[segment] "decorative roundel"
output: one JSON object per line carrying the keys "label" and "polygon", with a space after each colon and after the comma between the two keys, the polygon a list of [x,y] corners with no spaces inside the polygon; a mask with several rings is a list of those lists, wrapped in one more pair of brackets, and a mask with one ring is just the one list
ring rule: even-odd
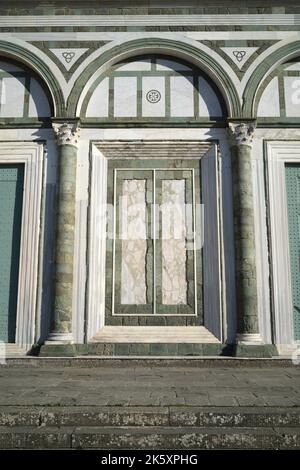
{"label": "decorative roundel", "polygon": [[161,93],[157,90],[151,90],[147,92],[146,97],[147,101],[153,104],[158,103],[161,99]]}

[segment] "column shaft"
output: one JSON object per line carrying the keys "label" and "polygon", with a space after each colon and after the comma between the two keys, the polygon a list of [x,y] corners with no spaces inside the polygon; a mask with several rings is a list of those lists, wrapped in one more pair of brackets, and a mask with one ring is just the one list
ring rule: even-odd
{"label": "column shaft", "polygon": [[71,145],[60,145],[59,166],[59,186],[57,211],[55,274],[54,320],[53,329],[55,332],[68,333],[72,333],[72,309],[73,287],[74,244],[75,220],[75,202],[76,180],[77,148]]}
{"label": "column shaft", "polygon": [[76,184],[77,152],[77,144],[78,130],[77,123],[53,124],[54,130],[56,134],[59,151],[58,158],[58,188],[56,214],[56,241],[55,264],[54,295],[54,309],[51,330],[48,340],[52,342],[63,342],[72,343],[72,311],[73,289],[74,252],[75,232],[75,206]]}
{"label": "column shaft", "polygon": [[251,160],[251,148],[245,144],[240,146],[233,146],[231,150],[232,154],[233,197],[234,213],[235,256],[237,313],[237,332],[240,334],[256,334],[259,332],[257,310],[257,290],[256,267],[255,236],[252,181]]}
{"label": "column shaft", "polygon": [[233,195],[234,225],[235,249],[235,267],[236,289],[237,319],[237,342],[253,344],[262,342],[259,334],[256,266],[255,233],[254,216],[253,186],[252,175],[251,145],[254,131],[254,123],[230,123],[231,139],[231,152]]}

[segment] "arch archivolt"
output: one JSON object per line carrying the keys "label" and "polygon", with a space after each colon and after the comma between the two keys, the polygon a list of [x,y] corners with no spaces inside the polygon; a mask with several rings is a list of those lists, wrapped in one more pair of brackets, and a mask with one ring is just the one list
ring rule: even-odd
{"label": "arch archivolt", "polygon": [[47,87],[52,98],[55,112],[55,116],[60,116],[64,114],[65,104],[65,97],[63,85],[63,76],[55,64],[40,50],[28,43],[13,37],[13,42],[1,39],[0,42],[0,55],[5,58],[5,57],[10,58],[21,64],[23,64],[34,71],[41,79]]}
{"label": "arch archivolt", "polygon": [[[271,46],[258,56],[250,66],[241,81],[225,60],[216,52],[207,46],[196,41],[182,38],[178,42],[178,35],[166,42],[164,37],[161,40],[161,44],[155,45],[153,35],[146,39],[144,35],[139,41],[135,39],[131,42],[132,48],[128,40],[128,49],[124,50],[120,50],[114,55],[116,48],[122,46],[123,42],[119,41],[113,41],[94,53],[94,62],[99,64],[99,67],[91,73],[81,90],[76,109],[76,114],[79,115],[81,107],[85,97],[97,79],[114,64],[124,59],[136,56],[142,53],[153,53],[166,54],[178,59],[182,59],[195,65],[206,72],[219,87],[224,97],[228,107],[230,117],[246,115],[244,117],[255,117],[253,111],[255,108],[254,103],[255,95],[254,93],[249,101],[249,89],[256,77],[260,77],[258,88],[266,76],[282,63],[290,58],[294,57],[299,54],[300,48],[297,53],[293,50],[288,54],[285,49],[294,49],[295,41],[300,39],[298,34],[288,39],[282,40]],[[72,95],[68,100],[73,107],[72,99],[76,94],[76,76],[71,77],[74,84]],[[87,72],[92,56],[90,56],[85,62],[81,64],[81,69]],[[230,80],[235,97],[231,97],[226,86]],[[203,59],[206,54],[210,56],[213,61],[209,66]],[[237,113],[237,109],[244,103],[244,112]],[[107,60],[101,63],[101,56],[107,53]],[[192,48],[198,49],[199,55],[195,52]],[[264,68],[264,74],[261,74],[261,68]],[[149,39],[149,44],[145,44],[147,39]],[[249,114],[249,105],[252,111]],[[247,99],[245,104],[245,96]],[[235,99],[238,103],[234,103]],[[151,38],[153,42],[151,45]]]}
{"label": "arch archivolt", "polygon": [[243,114],[246,117],[250,117],[254,116],[255,109],[257,109],[257,100],[259,96],[258,93],[262,86],[267,83],[267,78],[283,63],[300,55],[300,44],[299,35],[287,40],[283,40],[275,44],[262,53],[253,63],[249,68],[242,80],[244,89],[243,96],[244,103]]}
{"label": "arch archivolt", "polygon": [[[81,106],[87,94],[97,79],[113,65],[122,60],[143,54],[162,54],[166,55],[189,62],[205,72],[206,72],[219,88],[225,100],[230,114],[236,114],[242,102],[237,91],[239,81],[236,75],[227,62],[214,51],[208,47],[199,42],[182,38],[178,42],[178,35],[171,39],[161,38],[151,36],[147,38],[143,37],[140,39],[134,39],[126,42],[122,41],[116,41],[112,42],[91,54],[80,66],[72,78],[73,88],[68,100],[69,113],[72,110],[76,115],[80,115]],[[132,38],[137,38],[135,33]]]}

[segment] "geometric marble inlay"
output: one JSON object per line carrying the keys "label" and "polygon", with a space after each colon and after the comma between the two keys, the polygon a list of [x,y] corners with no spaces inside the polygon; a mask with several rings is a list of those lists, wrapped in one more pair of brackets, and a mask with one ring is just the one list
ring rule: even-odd
{"label": "geometric marble inlay", "polygon": [[241,70],[243,66],[252,55],[255,51],[257,51],[258,47],[242,47],[236,46],[234,47],[221,47],[221,48],[230,58],[238,67]]}
{"label": "geometric marble inlay", "polygon": [[74,64],[88,49],[89,48],[54,48],[49,50],[56,56],[68,71],[69,71]]}

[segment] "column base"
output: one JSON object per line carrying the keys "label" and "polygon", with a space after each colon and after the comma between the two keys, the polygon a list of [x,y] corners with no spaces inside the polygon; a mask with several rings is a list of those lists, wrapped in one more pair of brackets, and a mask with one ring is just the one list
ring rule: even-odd
{"label": "column base", "polygon": [[72,357],[76,356],[76,348],[74,344],[74,341],[72,333],[64,332],[66,333],[58,332],[51,332],[48,337],[48,338],[45,342],[41,347],[39,352],[39,356],[46,357]]}
{"label": "column base", "polygon": [[249,344],[237,343],[234,348],[233,356],[237,357],[246,358],[271,358],[275,356],[278,356],[278,352],[276,346],[272,344]]}
{"label": "column base", "polygon": [[47,340],[45,341],[45,345],[53,345],[68,344],[72,344],[74,343],[73,334],[71,333],[67,333],[54,332],[50,333]]}
{"label": "column base", "polygon": [[239,345],[245,345],[250,346],[263,345],[263,342],[261,337],[260,334],[256,333],[244,333],[242,334],[238,333],[236,339],[236,343]]}
{"label": "column base", "polygon": [[40,350],[38,355],[41,357],[73,357],[77,356],[77,354],[76,345],[72,344],[68,343],[70,344],[65,343],[65,344],[60,343],[60,344],[53,342],[47,342],[47,345],[46,343],[41,346]]}

